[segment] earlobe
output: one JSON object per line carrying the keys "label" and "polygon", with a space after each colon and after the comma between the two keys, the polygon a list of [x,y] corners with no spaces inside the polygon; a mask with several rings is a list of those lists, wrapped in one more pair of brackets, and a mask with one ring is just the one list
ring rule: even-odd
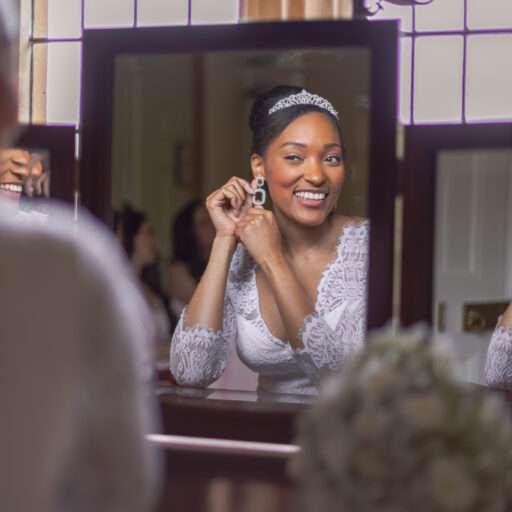
{"label": "earlobe", "polygon": [[251,156],[251,161],[250,159],[252,173],[255,178],[259,176],[265,177],[265,171],[263,159],[259,154],[255,153],[254,152]]}

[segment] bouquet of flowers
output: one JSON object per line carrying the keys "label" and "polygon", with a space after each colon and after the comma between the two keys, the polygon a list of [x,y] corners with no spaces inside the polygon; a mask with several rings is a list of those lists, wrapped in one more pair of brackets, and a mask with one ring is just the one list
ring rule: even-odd
{"label": "bouquet of flowers", "polygon": [[302,490],[303,501],[306,509],[324,512],[336,511],[359,512],[512,512],[512,423],[500,400],[479,388],[454,381],[448,359],[434,352],[424,332],[417,330],[400,334],[387,331],[372,338],[366,350],[355,358],[341,373],[327,382],[319,398],[300,420],[298,442],[303,450],[292,462],[292,471]]}

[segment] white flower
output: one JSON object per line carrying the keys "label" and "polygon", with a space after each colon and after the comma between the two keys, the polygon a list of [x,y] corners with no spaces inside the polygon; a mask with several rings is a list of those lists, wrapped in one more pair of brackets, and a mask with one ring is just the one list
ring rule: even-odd
{"label": "white flower", "polygon": [[390,424],[390,418],[389,414],[382,410],[365,406],[365,407],[356,414],[353,421],[353,428],[356,434],[363,439],[372,440],[377,438],[385,433]]}
{"label": "white flower", "polygon": [[448,418],[446,408],[441,399],[437,394],[431,392],[427,394],[415,396],[405,396],[399,399],[398,406],[398,410],[403,420],[413,427],[419,429],[430,430],[442,427]]}
{"label": "white flower", "polygon": [[460,459],[444,457],[431,462],[427,472],[426,490],[433,501],[439,506],[438,510],[449,512],[463,512],[471,510],[477,499],[478,487],[478,483],[473,480],[466,470],[465,466]]}
{"label": "white flower", "polygon": [[390,469],[387,463],[380,456],[380,455],[370,448],[361,448],[353,454],[352,466],[360,475],[369,481],[373,479],[381,480],[382,479],[386,479],[390,473]]}

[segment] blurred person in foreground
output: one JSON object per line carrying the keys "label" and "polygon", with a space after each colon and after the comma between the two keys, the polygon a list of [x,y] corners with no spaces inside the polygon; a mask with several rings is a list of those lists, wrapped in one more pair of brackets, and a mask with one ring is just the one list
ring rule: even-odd
{"label": "blurred person in foreground", "polygon": [[[147,361],[143,345],[151,333],[148,329],[147,310],[121,253],[105,230],[86,220],[73,228],[71,216],[58,208],[51,211],[50,220],[45,226],[17,222],[5,207],[6,200],[0,197],[0,284],[0,309],[2,316],[0,327],[0,402],[2,410],[0,425],[0,508],[1,512],[114,511],[148,511],[153,503],[158,465],[143,436],[153,428],[153,410],[143,376]],[[17,105],[12,53],[17,41],[17,14],[9,0],[0,0],[0,148],[5,147],[17,119]]]}

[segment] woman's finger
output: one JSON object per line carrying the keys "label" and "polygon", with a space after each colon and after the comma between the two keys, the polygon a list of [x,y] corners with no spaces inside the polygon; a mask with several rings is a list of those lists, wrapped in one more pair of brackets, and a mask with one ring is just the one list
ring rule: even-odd
{"label": "woman's finger", "polygon": [[249,194],[252,195],[254,194],[254,189],[248,181],[242,178],[236,177],[231,178],[243,187],[242,188]]}
{"label": "woman's finger", "polygon": [[239,195],[241,199],[241,204],[243,204],[248,194],[247,192],[241,183],[237,180],[233,180],[230,184],[229,186],[233,187],[237,192]]}
{"label": "woman's finger", "polygon": [[225,189],[228,190],[234,194],[236,198],[236,209],[240,209],[244,201],[244,194],[243,190],[241,190],[233,183],[230,184],[225,186]]}

